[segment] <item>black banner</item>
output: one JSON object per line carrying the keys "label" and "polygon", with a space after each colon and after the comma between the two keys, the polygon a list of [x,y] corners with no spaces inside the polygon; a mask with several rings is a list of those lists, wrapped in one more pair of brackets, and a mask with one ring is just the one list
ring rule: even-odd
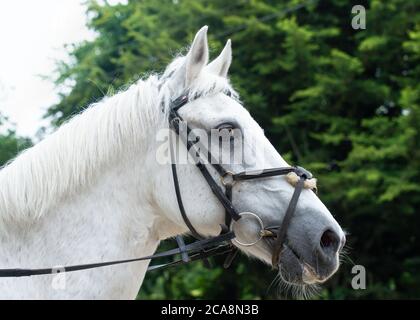
{"label": "black banner", "polygon": [[[103,316],[108,318],[112,315],[120,318],[128,316],[138,319],[212,319],[216,318],[223,319],[266,319],[273,318],[284,319],[291,316],[325,316],[329,318],[341,317],[343,315],[356,318],[365,316],[370,313],[378,315],[386,312],[388,316],[395,315],[401,315],[401,309],[405,312],[414,311],[420,306],[419,301],[315,301],[290,301],[282,300],[260,301],[256,300],[242,301],[223,301],[207,300],[191,301],[187,300],[157,301],[143,301],[0,301],[1,312],[15,316],[23,315],[33,317],[37,315],[45,317],[51,316],[56,319],[63,317],[94,317]],[[335,310],[339,313],[331,313]]]}

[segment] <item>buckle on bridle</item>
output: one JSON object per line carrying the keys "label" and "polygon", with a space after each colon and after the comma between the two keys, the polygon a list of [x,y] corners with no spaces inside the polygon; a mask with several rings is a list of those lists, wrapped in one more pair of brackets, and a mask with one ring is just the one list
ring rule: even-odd
{"label": "buckle on bridle", "polygon": [[170,122],[172,125],[177,124],[178,124],[178,126],[181,121],[180,117],[178,116],[173,117],[170,121]]}
{"label": "buckle on bridle", "polygon": [[271,237],[275,237],[276,235],[277,234],[272,231],[268,229],[262,229],[260,232],[260,236],[264,238]]}
{"label": "buckle on bridle", "polygon": [[226,171],[220,178],[220,180],[223,186],[228,186],[232,187],[236,182],[236,180],[234,178],[234,173],[230,171]]}
{"label": "buckle on bridle", "polygon": [[300,177],[304,178],[305,180],[310,179],[314,178],[313,177],[312,173],[302,167],[298,166],[296,166],[295,169],[295,173]]}

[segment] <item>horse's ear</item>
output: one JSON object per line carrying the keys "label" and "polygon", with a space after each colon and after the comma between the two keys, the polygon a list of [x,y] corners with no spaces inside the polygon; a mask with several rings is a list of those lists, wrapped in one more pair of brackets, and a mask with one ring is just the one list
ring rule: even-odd
{"label": "horse's ear", "polygon": [[209,52],[208,54],[207,31],[208,27],[204,26],[196,34],[190,49],[186,57],[186,68],[185,70],[186,74],[185,83],[188,88],[195,79],[196,79],[203,68],[208,62]]}
{"label": "horse's ear", "polygon": [[208,70],[212,73],[223,77],[227,77],[228,71],[232,61],[232,57],[231,40],[229,39],[226,44],[224,48],[218,57],[207,66]]}

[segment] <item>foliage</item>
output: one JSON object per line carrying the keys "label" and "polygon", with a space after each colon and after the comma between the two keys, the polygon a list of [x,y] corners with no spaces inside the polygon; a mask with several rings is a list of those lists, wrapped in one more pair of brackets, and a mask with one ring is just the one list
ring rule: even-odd
{"label": "foliage", "polygon": [[27,148],[32,144],[29,138],[18,137],[12,127],[7,118],[0,114],[0,167],[6,164],[9,160],[13,158],[21,151]]}
{"label": "foliage", "polygon": [[[152,70],[161,71],[179,50],[190,42],[195,31],[203,25],[209,25],[210,47],[213,53],[219,52],[227,38],[232,37],[234,54],[231,81],[240,92],[245,105],[266,131],[268,136],[285,158],[311,169],[319,179],[320,196],[348,232],[349,254],[341,270],[321,292],[320,298],[407,298],[420,296],[420,243],[417,230],[420,223],[420,96],[420,7],[416,0],[357,1],[367,9],[367,30],[354,30],[351,26],[351,2],[342,0],[310,1],[239,0],[227,2],[220,0],[185,0],[131,1],[123,5],[100,4],[94,1],[88,1],[89,26],[98,36],[92,41],[70,46],[71,63],[60,63],[57,84],[61,90],[61,101],[49,109],[47,115],[56,126],[94,101]],[[222,268],[205,269],[200,263],[148,274],[139,298],[241,298],[264,299],[278,297],[275,289],[267,289],[275,274],[262,264],[242,258],[236,261],[230,272],[222,272]],[[366,266],[367,274],[367,290],[354,290],[350,287],[352,262]],[[7,146],[7,136],[0,138],[0,147]]]}

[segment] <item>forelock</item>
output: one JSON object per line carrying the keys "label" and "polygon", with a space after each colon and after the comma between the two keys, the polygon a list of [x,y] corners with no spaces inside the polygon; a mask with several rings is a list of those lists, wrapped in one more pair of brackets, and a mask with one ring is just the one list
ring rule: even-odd
{"label": "forelock", "polygon": [[[193,100],[201,97],[213,95],[219,93],[223,93],[227,94],[239,102],[239,95],[232,87],[228,79],[212,73],[204,68],[198,78],[194,81],[192,86],[188,88],[189,100]],[[179,81],[178,72],[180,72],[185,62],[185,57],[178,57],[169,64],[160,78],[160,94],[162,98],[162,103],[165,107],[165,109],[169,108],[170,102],[176,99],[180,95],[188,89],[182,84],[177,85],[177,81]]]}

